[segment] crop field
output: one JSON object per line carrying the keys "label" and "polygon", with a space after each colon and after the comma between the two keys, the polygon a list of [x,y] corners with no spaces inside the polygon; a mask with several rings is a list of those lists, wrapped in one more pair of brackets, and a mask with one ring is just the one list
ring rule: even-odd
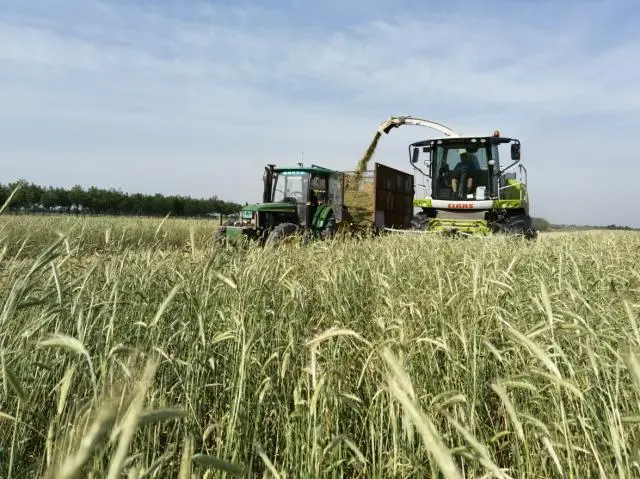
{"label": "crop field", "polygon": [[502,238],[457,240],[411,235],[261,247],[217,248],[209,243],[216,221],[0,216],[0,478],[23,478],[324,477],[333,478],[628,477],[640,475],[640,246],[640,235],[632,232],[542,233],[536,242]]}

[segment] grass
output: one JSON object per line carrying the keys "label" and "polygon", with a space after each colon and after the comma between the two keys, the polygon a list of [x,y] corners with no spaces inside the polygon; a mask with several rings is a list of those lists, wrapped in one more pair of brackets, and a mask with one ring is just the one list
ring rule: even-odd
{"label": "grass", "polygon": [[[0,218],[0,244],[7,249],[6,255],[13,256],[17,254],[22,258],[37,256],[47,247],[64,235],[78,248],[78,253],[82,255],[119,252],[127,250],[145,251],[155,247],[173,250],[190,249],[192,239],[196,248],[203,249],[210,245],[212,230],[220,224],[218,219],[193,219],[133,217],[101,217],[97,216],[77,217],[70,215],[32,215],[14,215]],[[164,227],[165,223],[171,227]]]}
{"label": "grass", "polygon": [[0,218],[0,360],[2,388],[0,399],[0,477],[359,477],[627,477],[639,474],[640,372],[639,346],[640,274],[635,266],[640,236],[632,231],[542,235],[535,244],[509,239],[459,240],[396,236],[345,242],[321,242],[276,248],[216,249],[206,243],[214,222],[104,219]]}

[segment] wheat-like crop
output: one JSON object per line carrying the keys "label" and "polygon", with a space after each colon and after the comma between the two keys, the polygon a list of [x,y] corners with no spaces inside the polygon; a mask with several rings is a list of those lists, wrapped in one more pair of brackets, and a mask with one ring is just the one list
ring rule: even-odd
{"label": "wheat-like crop", "polygon": [[589,232],[563,235],[544,234],[534,243],[513,238],[449,239],[411,235],[266,247],[220,248],[207,243],[216,223],[203,221],[0,217],[0,477],[392,477],[631,477],[640,474],[638,447],[640,443],[640,326],[640,273],[637,268],[640,236],[632,232]]}

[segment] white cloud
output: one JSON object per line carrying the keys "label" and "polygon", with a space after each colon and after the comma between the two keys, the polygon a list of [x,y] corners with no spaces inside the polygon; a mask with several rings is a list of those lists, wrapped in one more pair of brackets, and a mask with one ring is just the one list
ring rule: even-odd
{"label": "white cloud", "polygon": [[[562,16],[550,16],[554,4],[505,6],[448,15],[426,9],[376,17],[376,6],[388,13],[390,6],[349,4],[351,24],[322,25],[321,17],[335,15],[339,2],[329,2],[312,13],[319,18],[300,23],[285,12],[254,6],[219,7],[203,4],[154,6],[150,5],[52,0],[45,4],[25,6],[16,2],[0,14],[0,101],[0,124],[10,139],[0,146],[0,154],[16,159],[2,170],[3,176],[24,177],[40,183],[115,185],[129,191],[160,191],[198,196],[214,194],[236,200],[254,200],[259,196],[262,165],[267,162],[296,162],[304,149],[305,160],[343,169],[353,168],[380,121],[392,114],[413,114],[449,123],[464,131],[491,131],[497,127],[521,138],[526,150],[536,154],[528,163],[535,213],[568,223],[578,216],[587,195],[597,187],[568,186],[554,173],[574,171],[588,184],[599,182],[602,154],[618,155],[623,136],[605,122],[599,132],[616,137],[618,147],[588,146],[580,160],[570,156],[576,144],[592,138],[577,136],[580,118],[601,114],[629,121],[623,131],[638,127],[638,119],[628,119],[640,109],[639,68],[630,61],[640,46],[638,39],[624,39],[595,49],[585,46],[603,17],[613,10],[610,3],[588,3],[563,10]],[[382,141],[376,159],[406,170],[406,143],[426,134],[416,128],[396,131]],[[585,221],[607,223],[613,213],[596,209]],[[556,140],[552,150],[544,146],[548,134],[571,136],[573,144]],[[640,224],[631,209],[623,214],[626,223]],[[560,194],[548,196],[555,189],[569,195],[556,210]],[[564,124],[560,121],[565,114],[578,115]],[[624,198],[612,188],[611,201]],[[44,171],[55,160],[56,170]]]}

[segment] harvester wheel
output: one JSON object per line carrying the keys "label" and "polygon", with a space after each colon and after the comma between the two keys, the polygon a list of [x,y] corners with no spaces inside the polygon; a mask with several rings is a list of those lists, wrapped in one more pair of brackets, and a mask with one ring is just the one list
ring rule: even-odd
{"label": "harvester wheel", "polygon": [[273,228],[267,239],[266,244],[276,244],[280,242],[286,238],[293,235],[297,233],[298,229],[297,225],[293,223],[280,223]]}
{"label": "harvester wheel", "polygon": [[535,239],[537,236],[537,232],[533,226],[532,219],[527,215],[519,215],[508,218],[501,226],[504,233],[508,235],[522,236],[527,239]]}
{"label": "harvester wheel", "polygon": [[425,212],[422,212],[415,214],[410,223],[411,230],[425,230],[429,221],[429,216]]}

